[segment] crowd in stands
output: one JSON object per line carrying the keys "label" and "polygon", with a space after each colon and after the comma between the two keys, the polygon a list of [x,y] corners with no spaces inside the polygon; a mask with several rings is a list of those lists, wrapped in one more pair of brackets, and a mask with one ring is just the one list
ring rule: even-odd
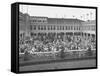
{"label": "crowd in stands", "polygon": [[45,35],[42,34],[38,35],[31,34],[28,36],[27,36],[20,34],[19,37],[19,51],[20,55],[22,53],[26,54],[24,53],[27,52],[31,54],[42,52],[42,53],[49,52],[55,53],[56,52],[63,52],[61,51],[65,52],[69,52],[73,50],[80,51],[80,50],[85,51],[89,50],[87,49],[91,50],[95,50],[96,48],[96,40],[95,36],[89,36],[85,37],[87,36],[75,35],[57,35],[53,34]]}

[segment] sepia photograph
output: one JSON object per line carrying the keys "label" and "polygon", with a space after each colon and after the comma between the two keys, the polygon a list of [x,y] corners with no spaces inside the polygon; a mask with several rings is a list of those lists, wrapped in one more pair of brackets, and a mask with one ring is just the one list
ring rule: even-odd
{"label": "sepia photograph", "polygon": [[23,4],[19,4],[19,42],[18,46],[19,46],[18,51],[19,55],[19,70],[20,72],[31,71],[36,71],[53,70],[70,69],[93,68],[97,67],[97,48],[96,43],[97,45],[96,36],[97,38],[96,29],[97,31],[96,25],[97,27],[96,20],[96,9],[91,7],[92,8],[86,7],[81,7],[67,6],[66,4],[66,7],[60,6],[45,5]]}

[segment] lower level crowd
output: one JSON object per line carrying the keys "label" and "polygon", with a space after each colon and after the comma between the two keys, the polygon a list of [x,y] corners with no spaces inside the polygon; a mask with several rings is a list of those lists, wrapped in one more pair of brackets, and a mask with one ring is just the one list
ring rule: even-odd
{"label": "lower level crowd", "polygon": [[84,36],[78,35],[61,35],[63,34],[57,35],[51,34],[47,35],[43,35],[43,34],[38,35],[30,34],[30,36],[22,36],[20,33],[19,38],[19,53],[24,53],[26,51],[32,54],[32,53],[37,52],[48,52],[52,51],[54,52],[64,50],[64,51],[75,50],[85,50],[89,48],[93,50],[94,49],[96,49],[96,40],[95,35]]}

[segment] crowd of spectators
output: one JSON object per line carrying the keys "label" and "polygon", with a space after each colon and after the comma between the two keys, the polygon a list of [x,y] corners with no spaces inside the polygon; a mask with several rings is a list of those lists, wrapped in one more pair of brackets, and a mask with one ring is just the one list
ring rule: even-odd
{"label": "crowd of spectators", "polygon": [[45,35],[41,34],[39,35],[35,35],[29,34],[31,35],[27,36],[20,34],[19,37],[19,54],[23,53],[24,55],[26,51],[27,53],[31,54],[37,53],[47,53],[51,52],[54,53],[59,52],[61,53],[66,52],[77,51],[75,52],[80,51],[88,51],[88,49],[92,51],[93,49],[95,52],[96,46],[96,40],[95,36],[90,35],[90,36],[73,35],[61,35],[49,34]]}

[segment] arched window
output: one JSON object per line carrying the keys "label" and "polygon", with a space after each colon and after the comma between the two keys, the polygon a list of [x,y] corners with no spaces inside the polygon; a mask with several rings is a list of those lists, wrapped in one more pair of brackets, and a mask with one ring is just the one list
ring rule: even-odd
{"label": "arched window", "polygon": [[60,30],[62,30],[62,26],[60,26]]}
{"label": "arched window", "polygon": [[51,29],[52,31],[52,27],[51,25]]}
{"label": "arched window", "polygon": [[50,30],[50,27],[48,25],[48,30]]}
{"label": "arched window", "polygon": [[40,26],[38,26],[38,30],[40,30]]}
{"label": "arched window", "polygon": [[43,30],[43,26],[41,26],[41,30]]}
{"label": "arched window", "polygon": [[57,26],[57,30],[59,30],[59,26]]}
{"label": "arched window", "polygon": [[66,29],[67,31],[67,27],[66,25]]}
{"label": "arched window", "polygon": [[46,30],[46,26],[44,26],[44,30]]}
{"label": "arched window", "polygon": [[71,30],[73,30],[73,26],[71,26]]}
{"label": "arched window", "polygon": [[55,31],[55,27],[54,25],[54,29]]}
{"label": "arched window", "polygon": [[64,27],[63,25],[63,29],[64,31]]}
{"label": "arched window", "polygon": [[74,30],[76,30],[76,26],[74,26]]}
{"label": "arched window", "polygon": [[34,25],[33,29],[36,30],[36,25]]}

